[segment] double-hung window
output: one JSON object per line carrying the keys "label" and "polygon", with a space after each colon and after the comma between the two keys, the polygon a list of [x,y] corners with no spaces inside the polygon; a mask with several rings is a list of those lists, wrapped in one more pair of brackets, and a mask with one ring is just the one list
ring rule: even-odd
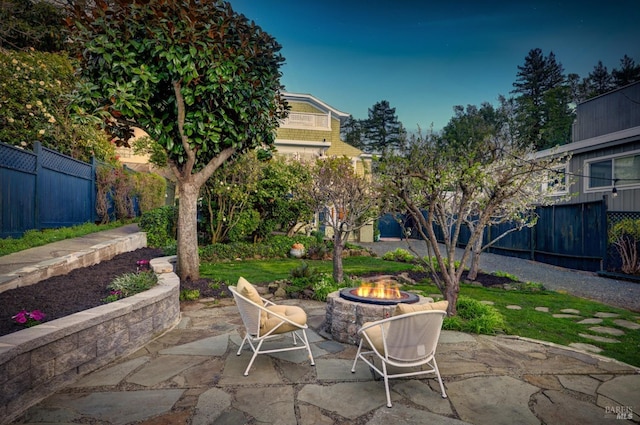
{"label": "double-hung window", "polygon": [[613,187],[635,186],[640,187],[640,151],[636,151],[618,156],[611,156],[596,159],[586,162],[586,168],[588,172],[587,179],[586,191],[607,190]]}

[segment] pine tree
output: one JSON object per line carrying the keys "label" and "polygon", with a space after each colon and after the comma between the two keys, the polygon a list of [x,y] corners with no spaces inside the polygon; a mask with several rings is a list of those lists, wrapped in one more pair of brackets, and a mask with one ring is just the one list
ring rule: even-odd
{"label": "pine tree", "polygon": [[522,146],[533,146],[538,150],[545,149],[560,144],[568,144],[572,118],[572,114],[569,107],[572,97],[572,92],[561,64],[556,59],[552,51],[545,57],[541,49],[537,48],[531,50],[525,58],[525,64],[518,67],[517,79],[513,84],[516,96],[517,143]]}
{"label": "pine tree", "polygon": [[345,122],[341,127],[341,136],[344,141],[350,145],[359,149],[364,150],[365,146],[363,138],[363,124],[362,120],[355,119],[351,114]]}
{"label": "pine tree", "polygon": [[395,112],[395,108],[390,107],[389,101],[382,100],[368,110],[368,118],[363,124],[365,144],[366,147],[365,151],[372,153],[383,153],[390,150],[395,150],[401,148],[404,144],[406,137],[406,132],[399,121]]}
{"label": "pine tree", "polygon": [[589,98],[597,96],[606,93],[610,91],[614,88],[612,81],[612,75],[608,72],[607,67],[603,65],[602,61],[598,61],[592,72],[588,76],[588,92]]}
{"label": "pine tree", "polygon": [[625,54],[623,58],[620,61],[620,69],[614,68],[611,73],[614,87],[619,88],[635,82],[640,81],[640,64],[635,64],[634,60]]}

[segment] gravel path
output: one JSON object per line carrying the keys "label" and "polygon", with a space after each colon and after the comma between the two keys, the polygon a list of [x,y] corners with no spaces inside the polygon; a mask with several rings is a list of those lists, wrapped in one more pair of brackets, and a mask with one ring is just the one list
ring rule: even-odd
{"label": "gravel path", "polygon": [[[482,253],[481,257],[480,266],[483,271],[488,272],[502,271],[517,276],[521,281],[542,283],[548,289],[556,291],[564,291],[573,295],[633,311],[640,312],[640,284],[632,282],[618,280],[601,277],[594,273],[563,268],[543,263],[486,253]],[[427,254],[426,246],[424,242],[416,240],[384,240],[379,242],[359,244],[373,250],[377,255],[381,256],[385,253],[399,248],[408,249],[408,242],[422,257]],[[462,250],[459,250],[459,258],[461,257]]]}

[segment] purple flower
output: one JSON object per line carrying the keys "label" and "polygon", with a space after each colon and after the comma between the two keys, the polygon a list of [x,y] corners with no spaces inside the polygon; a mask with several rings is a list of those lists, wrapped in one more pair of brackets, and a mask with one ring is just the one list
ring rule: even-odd
{"label": "purple flower", "polygon": [[39,310],[33,310],[30,314],[30,316],[33,320],[40,321],[44,319],[46,315]]}
{"label": "purple flower", "polygon": [[11,318],[14,319],[17,323],[21,324],[25,324],[28,320],[28,313],[26,310],[22,310],[14,316]]}
{"label": "purple flower", "polygon": [[11,318],[17,323],[23,325],[27,327],[31,327],[39,324],[40,321],[44,319],[47,316],[39,310],[34,310],[30,312],[26,311],[27,310],[23,310],[18,313]]}

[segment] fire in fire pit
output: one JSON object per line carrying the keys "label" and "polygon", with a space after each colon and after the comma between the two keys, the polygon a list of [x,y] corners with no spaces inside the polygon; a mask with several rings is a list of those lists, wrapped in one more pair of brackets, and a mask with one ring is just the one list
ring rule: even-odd
{"label": "fire in fire pit", "polygon": [[340,291],[340,296],[345,299],[352,301],[380,305],[392,305],[400,303],[416,303],[420,298],[415,294],[400,290],[397,282],[389,280],[383,280],[375,282],[364,282],[357,288],[345,288]]}

